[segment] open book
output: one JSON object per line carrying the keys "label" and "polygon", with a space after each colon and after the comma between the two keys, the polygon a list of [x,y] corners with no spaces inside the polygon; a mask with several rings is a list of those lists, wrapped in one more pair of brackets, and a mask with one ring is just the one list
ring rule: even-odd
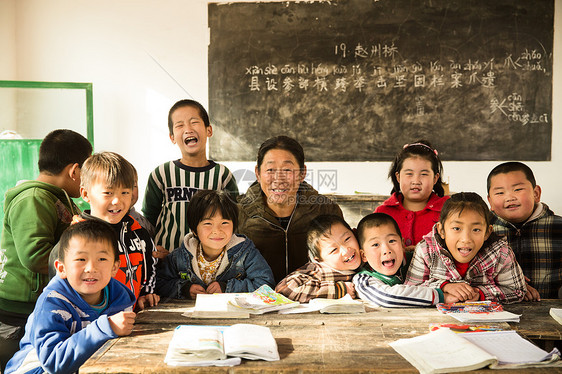
{"label": "open book", "polygon": [[462,334],[457,334],[447,329],[439,329],[428,334],[408,339],[403,339],[390,343],[390,346],[406,359],[422,373],[442,373],[474,370],[490,365],[491,368],[522,367],[544,366],[553,365],[560,359],[560,353],[556,348],[550,353],[539,348],[523,338],[514,331],[477,332]]}
{"label": "open book", "polygon": [[263,285],[255,291],[251,293],[236,295],[230,303],[239,308],[252,314],[260,314],[289,308],[298,307],[299,302],[291,300],[281,294],[276,292],[267,285]]}
{"label": "open book", "polygon": [[346,294],[345,296],[339,299],[335,299],[317,298],[309,301],[309,304],[314,307],[319,307],[319,311],[322,313],[337,314],[346,314],[361,313],[365,313],[365,308],[364,303],[360,300],[353,300],[349,294]]}
{"label": "open book", "polygon": [[335,314],[346,314],[365,313],[365,306],[362,300],[353,300],[350,295],[346,294],[345,296],[339,299],[316,298],[309,301],[308,303],[302,304],[294,308],[279,311],[280,314],[291,314],[312,312],[319,311],[320,313]]}
{"label": "open book", "polygon": [[177,327],[170,342],[164,362],[172,366],[232,366],[240,364],[242,358],[253,360],[264,360],[271,361],[280,360],[277,345],[268,327],[249,324],[236,324],[231,326],[215,326],[181,325]]}
{"label": "open book", "polygon": [[236,307],[231,304],[235,297],[244,294],[224,293],[219,293],[215,294],[197,294],[195,305],[192,312],[186,316],[193,318],[230,319],[249,318],[250,316],[249,312]]}

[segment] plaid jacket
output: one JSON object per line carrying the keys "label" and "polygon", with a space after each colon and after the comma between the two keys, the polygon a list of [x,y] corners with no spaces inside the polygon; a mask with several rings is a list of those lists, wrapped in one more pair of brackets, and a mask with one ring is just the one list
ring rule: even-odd
{"label": "plaid jacket", "polygon": [[497,216],[493,223],[494,231],[499,235],[505,235],[525,276],[530,278],[529,284],[539,292],[542,298],[558,298],[558,291],[562,285],[562,217],[555,215],[543,202],[520,228]]}
{"label": "plaid jacket", "polygon": [[521,301],[526,293],[526,287],[523,274],[520,267],[516,261],[513,251],[509,247],[505,238],[500,238],[490,243],[486,242],[471,262],[464,278],[461,277],[454,263],[454,259],[448,250],[439,243],[436,227],[417,245],[404,285],[422,285],[432,287],[441,287],[447,282],[465,282],[481,290],[487,300],[503,302],[507,303]]}
{"label": "plaid jacket", "polygon": [[322,298],[337,299],[342,297],[347,293],[346,282],[351,283],[355,273],[350,271],[344,272],[340,272],[329,267],[321,263],[309,262],[287,276],[276,286],[275,290],[293,300],[301,302],[307,302],[312,299],[317,298]]}

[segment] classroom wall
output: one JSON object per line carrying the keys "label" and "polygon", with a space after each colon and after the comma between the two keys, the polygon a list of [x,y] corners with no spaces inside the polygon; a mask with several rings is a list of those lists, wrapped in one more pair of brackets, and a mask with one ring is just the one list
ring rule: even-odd
{"label": "classroom wall", "polygon": [[[207,45],[209,37],[207,26],[207,0],[97,0],[0,0],[0,80],[92,82],[94,95],[94,123],[95,147],[97,151],[108,150],[119,152],[132,162],[139,171],[141,195],[150,170],[162,162],[180,157],[168,138],[166,120],[169,107],[180,98],[193,98],[208,106],[207,58]],[[333,191],[322,186],[321,191],[351,194],[356,191],[387,195],[392,187],[386,177],[390,164],[386,162],[307,163],[315,185],[318,170],[335,170],[337,175],[337,189]],[[562,139],[562,106],[553,105],[553,141],[552,160],[548,162],[529,162],[543,191],[542,199],[557,213],[562,214],[562,199],[559,195],[559,187],[562,183],[562,149],[559,145]],[[444,162],[444,180],[450,182],[450,191],[474,191],[486,196],[485,180],[487,173],[499,162]],[[558,58],[562,45],[562,0],[556,0],[554,48],[553,103],[562,100],[562,59]],[[224,162],[241,179],[240,186],[243,191],[249,185],[254,167],[252,162],[240,163]]]}

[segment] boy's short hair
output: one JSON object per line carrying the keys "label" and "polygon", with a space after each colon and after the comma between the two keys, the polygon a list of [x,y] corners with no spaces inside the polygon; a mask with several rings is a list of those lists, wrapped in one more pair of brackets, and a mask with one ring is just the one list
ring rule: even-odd
{"label": "boy's short hair", "polygon": [[168,122],[169,132],[170,136],[173,136],[173,125],[172,116],[174,112],[178,109],[182,107],[192,107],[198,109],[200,115],[204,123],[206,128],[210,126],[210,121],[209,116],[207,112],[203,106],[198,102],[194,100],[188,99],[184,99],[177,102],[170,108],[168,116]]}
{"label": "boy's short hair", "polygon": [[402,238],[401,232],[399,227],[397,223],[394,218],[387,214],[383,213],[372,213],[362,218],[358,224],[357,230],[357,234],[360,246],[363,247],[364,240],[366,239],[364,236],[365,230],[374,227],[379,227],[385,225],[392,225],[400,238]]}
{"label": "boy's short hair", "polygon": [[59,261],[63,262],[68,251],[71,239],[75,237],[79,237],[84,239],[89,242],[107,242],[110,247],[111,247],[115,262],[119,259],[119,250],[117,244],[118,240],[114,230],[109,224],[103,221],[95,219],[91,219],[76,223],[68,227],[63,233],[60,240],[58,257]]}
{"label": "boy's short hair", "polygon": [[40,172],[53,175],[57,175],[61,173],[67,165],[77,163],[81,168],[84,161],[92,154],[92,145],[84,136],[74,131],[67,129],[59,129],[51,132],[45,136],[40,146],[39,152],[38,167]]}
{"label": "boy's short hair", "polygon": [[124,188],[134,188],[135,180],[135,172],[133,166],[127,160],[117,153],[111,152],[100,152],[92,155],[85,161],[81,171],[81,186],[86,189],[89,189],[93,183],[100,179],[105,182],[108,187],[115,187],[120,186]]}
{"label": "boy's short hair", "polygon": [[236,232],[238,227],[238,207],[229,192],[223,190],[219,191],[213,190],[198,190],[192,197],[189,202],[187,209],[187,223],[190,231],[197,235],[197,227],[200,222],[213,216],[218,210],[224,219],[231,220],[233,223],[233,232]]}
{"label": "boy's short hair", "polygon": [[307,232],[307,241],[309,260],[322,260],[322,258],[318,246],[318,242],[329,234],[331,233],[331,227],[335,224],[339,223],[349,230],[352,231],[352,230],[346,221],[341,217],[337,215],[319,215],[310,222],[308,231]]}
{"label": "boy's short hair", "polygon": [[505,174],[511,172],[520,171],[524,173],[527,179],[532,185],[534,189],[536,186],[536,181],[533,173],[531,169],[524,163],[515,161],[506,162],[499,165],[492,169],[487,178],[487,191],[489,195],[491,184],[491,178],[499,174]]}

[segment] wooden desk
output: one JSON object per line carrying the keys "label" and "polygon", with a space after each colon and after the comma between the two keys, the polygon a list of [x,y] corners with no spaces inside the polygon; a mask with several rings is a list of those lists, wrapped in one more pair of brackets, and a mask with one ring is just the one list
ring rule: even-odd
{"label": "wooden desk", "polygon": [[[391,348],[388,343],[401,338],[409,338],[427,333],[429,322],[456,322],[452,317],[440,313],[434,308],[390,309],[369,309],[366,314],[354,315],[331,315],[316,313],[286,315],[272,314],[253,316],[249,319],[224,320],[208,319],[191,319],[181,315],[186,307],[194,303],[173,301],[139,313],[133,335],[109,341],[80,369],[80,373],[173,373],[184,372],[245,373],[255,372],[266,373],[343,373],[358,372],[417,373],[416,369]],[[219,367],[169,367],[163,362],[174,328],[181,324],[228,325],[236,323],[248,323],[269,326],[277,342],[281,360],[274,362],[243,360],[241,365],[229,368]],[[508,324],[524,337],[545,342],[549,345],[559,344],[562,339],[562,326],[548,315],[550,307],[562,307],[562,300],[546,300],[538,303],[523,303],[505,306],[506,310],[522,315],[521,322]],[[524,370],[502,370],[502,372],[562,373],[562,368],[536,368]],[[486,369],[475,372],[492,372]]]}

